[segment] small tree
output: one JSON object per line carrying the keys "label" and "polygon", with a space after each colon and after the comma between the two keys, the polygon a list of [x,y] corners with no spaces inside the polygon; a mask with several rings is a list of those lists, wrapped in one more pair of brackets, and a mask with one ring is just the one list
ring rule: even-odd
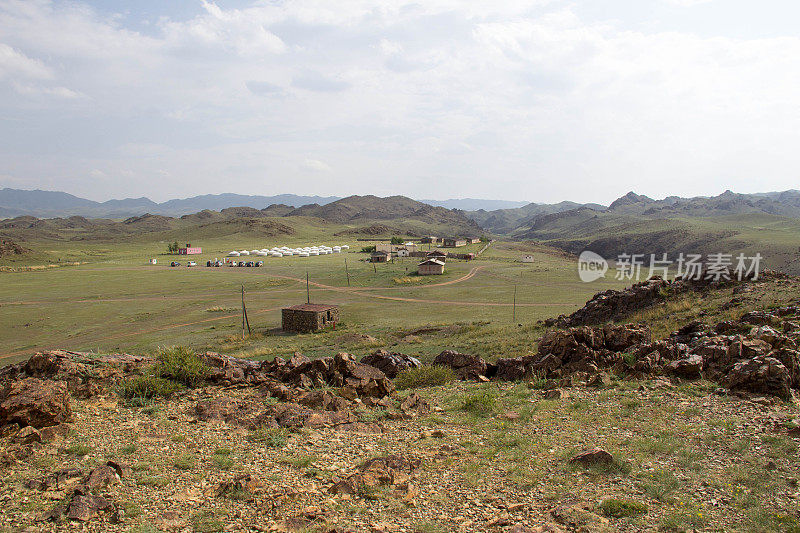
{"label": "small tree", "polygon": [[481,235],[480,240],[483,243],[489,242],[490,240],[490,238],[486,235]]}
{"label": "small tree", "polygon": [[361,252],[364,253],[370,253],[376,251],[376,246],[374,245],[370,246],[368,246],[362,247]]}
{"label": "small tree", "polygon": [[174,241],[173,244],[173,251],[174,253],[178,253],[179,249],[179,245],[177,241]]}
{"label": "small tree", "polygon": [[390,243],[394,245],[399,244],[403,244],[403,242],[404,242],[402,238],[398,236],[392,236],[391,239]]}

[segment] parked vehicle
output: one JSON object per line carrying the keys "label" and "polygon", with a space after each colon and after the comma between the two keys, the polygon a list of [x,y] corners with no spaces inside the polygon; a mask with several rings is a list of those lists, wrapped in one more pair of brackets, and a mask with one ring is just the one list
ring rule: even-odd
{"label": "parked vehicle", "polygon": [[197,266],[197,263],[194,261],[189,261],[186,266],[189,267]]}
{"label": "parked vehicle", "polygon": [[210,261],[207,261],[206,266],[209,267],[213,266],[212,261],[208,260]]}
{"label": "parked vehicle", "polygon": [[263,261],[257,261],[254,266],[256,267],[260,267],[264,265]]}
{"label": "parked vehicle", "polygon": [[170,265],[172,267],[177,267],[181,266],[181,263],[176,261],[172,261]]}

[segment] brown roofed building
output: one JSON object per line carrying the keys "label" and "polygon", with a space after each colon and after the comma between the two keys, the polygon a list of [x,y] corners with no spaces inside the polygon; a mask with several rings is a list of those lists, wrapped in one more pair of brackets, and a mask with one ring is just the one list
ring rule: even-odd
{"label": "brown roofed building", "polygon": [[444,273],[445,262],[437,259],[428,259],[418,264],[418,275],[440,275]]}
{"label": "brown roofed building", "polygon": [[339,319],[339,310],[338,306],[326,304],[314,304],[306,303],[282,309],[282,329],[285,331],[292,331],[304,333],[318,331],[330,326],[335,326]]}

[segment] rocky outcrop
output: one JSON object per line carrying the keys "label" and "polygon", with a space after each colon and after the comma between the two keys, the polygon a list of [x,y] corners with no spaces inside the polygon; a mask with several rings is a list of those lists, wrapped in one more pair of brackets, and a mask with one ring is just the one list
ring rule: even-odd
{"label": "rocky outcrop", "polygon": [[343,388],[343,395],[355,397],[373,397],[380,398],[393,393],[395,389],[393,384],[381,370],[372,366],[357,362],[352,354],[340,353],[335,356],[312,360],[300,354],[296,354],[288,361],[276,357],[273,361],[262,363],[259,371],[262,376],[276,379],[284,383],[303,388],[325,387],[330,386]]}
{"label": "rocky outcrop", "polygon": [[664,299],[667,292],[676,288],[673,283],[665,280],[657,276],[655,276],[649,280],[635,284],[623,290],[609,290],[596,294],[580,309],[568,316],[562,315],[555,319],[545,320],[545,326],[572,327],[598,324],[619,319],[633,312],[644,308]]}
{"label": "rocky outcrop", "polygon": [[420,367],[421,363],[418,359],[401,353],[391,353],[385,350],[378,350],[373,353],[362,358],[361,363],[375,367],[382,371],[389,378],[394,379],[401,371]]}
{"label": "rocky outcrop", "polygon": [[487,362],[481,357],[474,355],[460,353],[452,350],[445,350],[438,355],[433,361],[433,365],[447,366],[453,369],[460,379],[471,380],[488,377],[494,374],[495,367]]}
{"label": "rocky outcrop", "polygon": [[724,381],[725,385],[732,390],[741,390],[774,395],[786,400],[791,397],[790,387],[791,381],[789,373],[784,365],[775,358],[762,355],[758,355],[752,359],[740,361],[734,365]]}
{"label": "rocky outcrop", "polygon": [[[667,374],[686,379],[697,379],[703,377],[716,381],[733,390],[773,395],[786,399],[791,398],[791,389],[800,387],[800,330],[793,327],[800,311],[796,305],[769,311],[754,311],[746,313],[738,320],[730,320],[711,326],[698,321],[689,322],[673,333],[664,341],[650,342],[649,330],[641,325],[578,327],[547,332],[539,343],[539,358],[529,366],[535,373],[554,378],[580,373],[595,375],[604,368],[612,368],[621,373],[637,373],[642,375]],[[509,375],[519,376],[527,369],[520,360],[514,360]]]}
{"label": "rocky outcrop", "polygon": [[38,428],[57,425],[72,420],[72,413],[67,385],[63,382],[47,381],[36,378],[25,378],[20,380],[5,383],[0,392],[0,426],[16,423],[20,426],[31,426]]}

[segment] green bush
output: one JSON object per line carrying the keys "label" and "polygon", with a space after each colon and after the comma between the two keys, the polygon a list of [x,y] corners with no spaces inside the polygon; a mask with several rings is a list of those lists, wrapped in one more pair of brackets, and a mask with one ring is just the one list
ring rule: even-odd
{"label": "green bush", "polygon": [[196,460],[194,456],[189,454],[183,454],[176,457],[173,463],[174,467],[180,470],[192,470],[196,464]]}
{"label": "green bush", "polygon": [[196,387],[202,384],[210,375],[211,369],[198,355],[188,348],[180,347],[174,347],[166,349],[162,349],[157,356],[158,363],[154,371],[158,377],[171,380],[190,388]]}
{"label": "green bush", "polygon": [[247,437],[249,441],[263,444],[268,447],[277,448],[281,448],[286,445],[288,438],[288,431],[284,428],[269,428],[261,427],[252,431]]}
{"label": "green bush", "polygon": [[496,396],[491,392],[482,392],[471,394],[466,397],[462,405],[462,410],[481,416],[487,416],[494,412],[497,401]]}
{"label": "green bush", "polygon": [[445,385],[456,379],[455,372],[449,367],[436,365],[434,366],[423,366],[402,371],[394,378],[394,384],[398,390]]}
{"label": "green bush", "polygon": [[600,503],[600,507],[604,515],[614,518],[620,518],[638,515],[647,513],[648,507],[644,504],[640,502],[631,500],[625,500],[609,498],[604,500]]}
{"label": "green bush", "polygon": [[138,399],[149,400],[156,397],[165,397],[170,395],[180,389],[180,385],[172,381],[151,375],[140,375],[123,381],[119,387],[119,395],[124,398],[130,400]]}

